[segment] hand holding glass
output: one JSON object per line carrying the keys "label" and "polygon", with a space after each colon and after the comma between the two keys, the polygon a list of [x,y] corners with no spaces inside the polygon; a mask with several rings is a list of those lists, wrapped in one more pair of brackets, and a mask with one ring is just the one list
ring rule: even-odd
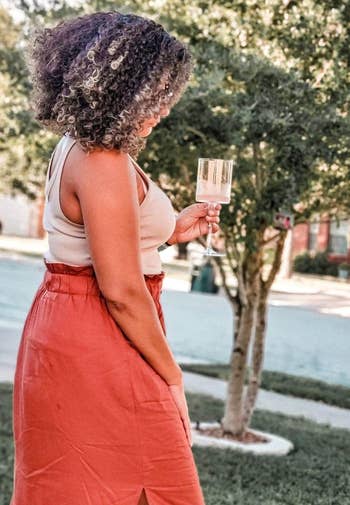
{"label": "hand holding glass", "polygon": [[[227,204],[230,202],[231,194],[233,160],[226,159],[198,158],[198,164],[196,194],[196,202],[209,202],[208,209],[215,208],[215,203]],[[206,248],[203,252],[204,255],[213,256],[224,256],[227,254],[215,251],[211,246],[212,232],[212,223],[209,223],[209,231],[207,238]]]}

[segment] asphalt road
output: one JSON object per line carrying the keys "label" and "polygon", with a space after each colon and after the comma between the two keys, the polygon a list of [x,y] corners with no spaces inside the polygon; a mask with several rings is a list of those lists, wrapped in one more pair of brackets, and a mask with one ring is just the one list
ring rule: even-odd
{"label": "asphalt road", "polygon": [[[283,293],[273,292],[270,297],[264,368],[268,369],[312,377],[334,383],[350,385],[350,369],[348,365],[350,356],[350,317],[346,317],[349,306],[348,298],[339,294],[311,291],[305,286],[306,293]],[[203,293],[186,292],[187,286],[183,280],[174,278],[169,273],[165,282],[161,300],[164,312],[169,342],[178,361],[228,362],[232,345],[233,320],[231,306],[225,297]],[[12,259],[0,258],[0,380],[13,380],[17,351],[24,321],[36,290],[40,283],[45,268],[42,260],[24,258]]]}

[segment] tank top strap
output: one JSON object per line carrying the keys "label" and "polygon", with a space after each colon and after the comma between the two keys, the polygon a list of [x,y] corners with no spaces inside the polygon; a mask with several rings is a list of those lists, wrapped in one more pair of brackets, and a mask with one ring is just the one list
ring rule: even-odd
{"label": "tank top strap", "polygon": [[[45,192],[46,193],[46,197],[48,200],[53,188],[56,180],[62,168],[64,162],[65,154],[66,149],[65,148],[67,144],[68,139],[65,134],[59,141],[56,146],[50,158],[49,164],[47,172]],[[52,167],[51,176],[50,171]]]}
{"label": "tank top strap", "polygon": [[64,135],[60,140],[57,146],[57,155],[52,164],[53,172],[47,184],[46,195],[46,201],[50,206],[50,210],[52,219],[61,219],[61,226],[63,226],[62,221],[65,221],[66,232],[79,236],[81,236],[84,231],[84,224],[77,223],[70,220],[63,212],[60,202],[60,186],[64,164],[67,157],[70,151],[77,141],[70,136]]}
{"label": "tank top strap", "polygon": [[149,188],[148,188],[146,183],[142,177],[141,178],[142,182],[145,194],[146,194]]}
{"label": "tank top strap", "polygon": [[[145,192],[146,194],[151,188],[151,183],[153,182],[145,173],[141,168],[131,156],[132,155],[128,154],[129,158],[131,161],[133,165],[139,174],[140,174]],[[147,184],[146,182],[145,180],[147,180]]]}
{"label": "tank top strap", "polygon": [[[54,168],[53,165],[53,161],[55,154],[58,150],[58,148],[59,144],[57,144],[54,149],[50,157],[46,174],[45,187],[45,196],[47,197],[48,192],[53,183],[53,181],[55,177],[55,166]],[[53,168],[53,169],[50,175],[50,173],[52,166]]]}

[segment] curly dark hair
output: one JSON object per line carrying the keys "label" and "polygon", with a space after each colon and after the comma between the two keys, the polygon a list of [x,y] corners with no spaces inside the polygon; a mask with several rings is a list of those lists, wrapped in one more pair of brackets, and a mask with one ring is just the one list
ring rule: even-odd
{"label": "curly dark hair", "polygon": [[98,147],[109,149],[115,148],[135,156],[146,146],[146,139],[137,135],[144,121],[159,113],[162,107],[171,107],[180,99],[192,72],[191,54],[187,45],[168,33],[161,25],[150,19],[132,13],[124,14],[117,11],[108,11],[89,14],[62,21],[54,27],[33,28],[25,54],[33,85],[31,103],[35,119],[54,133],[61,134],[67,133],[78,140],[84,151],[88,152]]}

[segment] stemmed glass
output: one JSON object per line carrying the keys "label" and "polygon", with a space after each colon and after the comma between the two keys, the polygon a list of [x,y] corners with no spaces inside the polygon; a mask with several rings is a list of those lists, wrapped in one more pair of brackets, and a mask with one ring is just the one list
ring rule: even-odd
{"label": "stemmed glass", "polygon": [[[233,167],[233,160],[228,159],[198,158],[197,180],[196,191],[196,202],[208,202],[209,206],[208,210],[215,207],[215,203],[227,204],[230,202],[231,196],[232,175]],[[202,253],[207,256],[226,256],[225,252],[221,253],[213,249],[211,245],[212,237],[212,223],[209,223],[209,232],[207,236],[206,248]]]}

